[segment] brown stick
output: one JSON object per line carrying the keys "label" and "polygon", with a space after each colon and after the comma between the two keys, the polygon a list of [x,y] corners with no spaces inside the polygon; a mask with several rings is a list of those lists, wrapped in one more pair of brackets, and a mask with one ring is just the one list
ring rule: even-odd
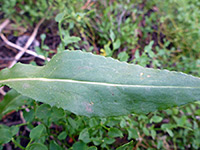
{"label": "brown stick", "polygon": [[[2,30],[9,24],[10,20],[8,19],[6,19],[0,26],[0,34]],[[7,93],[3,90],[3,87],[0,87],[0,92],[3,96]]]}
{"label": "brown stick", "polygon": [[[35,38],[37,34],[39,28],[42,23],[45,19],[43,19],[45,18],[41,19],[39,23],[36,26],[31,36],[24,47],[24,48],[21,47],[13,43],[12,43],[9,41],[7,39],[1,32],[9,23],[11,21],[7,19],[0,25],[0,36],[4,42],[8,45],[17,49],[21,51],[17,54],[12,62],[8,67],[9,68],[11,68],[14,64],[18,63],[17,62],[22,56],[25,52],[41,59],[49,61],[51,59],[47,58],[47,60],[44,56],[40,55],[36,55],[38,54],[30,50],[28,50],[28,47],[31,45]],[[6,93],[3,89],[3,87],[0,87],[0,93],[3,95],[7,94]]]}
{"label": "brown stick", "polygon": [[8,20],[7,18],[0,26],[0,34],[1,32],[10,22],[9,18]]}
{"label": "brown stick", "polygon": [[11,62],[11,64],[7,67],[10,68],[16,64],[17,62],[23,55],[27,50],[27,48],[31,45],[35,38],[37,34],[39,28],[42,23],[45,19],[44,17],[43,20],[42,18],[36,26],[32,34],[24,47],[23,50],[22,50],[15,56],[15,60]]}
{"label": "brown stick", "polygon": [[[1,33],[0,36],[5,43],[10,46],[21,51],[25,49],[11,42]],[[41,59],[44,60],[50,61],[50,58],[45,58],[44,56],[40,55],[39,55],[33,51],[27,49],[26,52],[27,53],[31,55]]]}

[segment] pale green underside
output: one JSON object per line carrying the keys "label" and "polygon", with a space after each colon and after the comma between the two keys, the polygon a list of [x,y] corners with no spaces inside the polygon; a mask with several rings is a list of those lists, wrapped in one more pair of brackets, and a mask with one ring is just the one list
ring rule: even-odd
{"label": "pale green underside", "polygon": [[174,106],[178,106],[195,101],[200,100],[200,78],[195,77],[181,73],[164,70],[160,70],[145,68],[137,65],[129,64],[105,57],[79,51],[66,51],[56,55],[46,66],[40,67],[33,66],[31,65],[17,64],[11,69],[5,69],[0,72],[0,85],[7,85],[23,95],[44,103],[57,106],[79,115],[92,116],[114,116],[125,115],[133,113],[142,114],[157,110],[166,109]]}

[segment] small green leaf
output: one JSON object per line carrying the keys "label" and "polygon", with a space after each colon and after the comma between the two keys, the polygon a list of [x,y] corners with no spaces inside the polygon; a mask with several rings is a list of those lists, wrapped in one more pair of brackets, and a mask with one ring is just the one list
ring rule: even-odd
{"label": "small green leaf", "polygon": [[129,128],[127,129],[128,133],[128,140],[133,139],[131,138],[135,139],[139,138],[138,134],[136,129],[132,128]]}
{"label": "small green leaf", "polygon": [[1,125],[0,128],[0,136],[1,134],[0,139],[0,144],[2,144],[10,142],[10,141],[12,138],[12,133],[9,128],[3,125]]}
{"label": "small green leaf", "polygon": [[28,150],[48,150],[48,149],[44,144],[38,143],[34,143],[32,144],[27,148],[25,149]]}
{"label": "small green leaf", "polygon": [[61,132],[58,136],[59,141],[60,140],[64,140],[67,136],[67,135],[66,131]]}
{"label": "small green leaf", "polygon": [[168,129],[166,129],[167,133],[172,137],[175,135],[173,134],[172,130]]}
{"label": "small green leaf", "polygon": [[39,47],[35,47],[35,50],[38,55],[44,55],[44,51]]}
{"label": "small green leaf", "polygon": [[36,140],[40,138],[42,135],[43,134],[46,132],[46,129],[44,125],[42,124],[39,125],[32,129],[30,133],[30,137],[32,140]]}
{"label": "small green leaf", "polygon": [[84,143],[80,141],[79,141],[74,144],[73,145],[73,150],[87,150],[87,145]]}
{"label": "small green leaf", "polygon": [[18,110],[19,106],[22,106],[23,105],[31,102],[31,99],[18,93],[18,92],[13,89],[9,91],[4,98],[3,101],[0,102],[0,116],[1,116],[6,113],[7,113],[12,110]]}
{"label": "small green leaf", "polygon": [[[12,136],[16,135],[19,131],[19,127],[15,126],[11,126],[10,129],[10,130],[12,134]],[[1,135],[1,134],[0,133],[0,135]]]}
{"label": "small green leaf", "polygon": [[[42,48],[42,49],[46,49],[46,50],[50,49],[47,45],[43,45]],[[47,53],[47,51],[42,52],[45,53]]]}
{"label": "small green leaf", "polygon": [[54,141],[50,141],[49,150],[63,150],[63,148]]}
{"label": "small green leaf", "polygon": [[51,117],[51,121],[56,122],[60,119],[64,118],[65,116],[65,111],[61,108],[54,107],[53,106],[52,111],[50,119]]}
{"label": "small green leaf", "polygon": [[115,50],[119,48],[121,44],[120,40],[118,38],[113,44],[113,49]]}
{"label": "small green leaf", "polygon": [[112,41],[113,43],[115,39],[115,35],[113,31],[113,30],[110,30],[110,37]]}
{"label": "small green leaf", "polygon": [[82,40],[78,37],[72,36],[65,36],[64,39],[65,46],[69,45],[68,44],[80,42],[78,41]]}
{"label": "small green leaf", "polygon": [[77,127],[78,129],[77,122],[70,117],[67,119],[72,128],[74,128],[76,131]]}
{"label": "small green leaf", "polygon": [[151,130],[151,135],[154,140],[156,136],[156,131],[155,130]]}
{"label": "small green leaf", "polygon": [[96,145],[97,146],[101,144],[102,142],[102,138],[100,137],[92,137],[91,139],[95,146]]}
{"label": "small green leaf", "polygon": [[88,150],[97,150],[97,147],[95,146],[90,146],[90,147],[86,149]]}
{"label": "small green leaf", "polygon": [[134,146],[133,141],[132,141],[130,142],[129,142],[117,148],[116,150],[132,150]]}
{"label": "small green leaf", "polygon": [[41,34],[40,37],[43,42],[46,38],[46,34]]}
{"label": "small green leaf", "polygon": [[23,114],[24,118],[26,121],[27,122],[32,122],[35,116],[35,112],[32,108],[29,112],[24,111]]}
{"label": "small green leaf", "polygon": [[65,13],[63,12],[58,14],[57,15],[55,18],[56,23],[57,22],[61,22],[63,19],[65,15]]}
{"label": "small green leaf", "polygon": [[91,141],[88,130],[87,128],[86,128],[82,130],[79,136],[79,140],[81,140],[85,143],[89,143]]}
{"label": "small green leaf", "polygon": [[150,123],[155,122],[153,123],[158,123],[162,121],[163,119],[163,118],[155,115],[151,118]]}
{"label": "small green leaf", "polygon": [[128,61],[129,57],[129,55],[124,51],[118,54],[118,59],[121,61]]}
{"label": "small green leaf", "polygon": [[109,133],[108,131],[108,136],[112,138],[119,137],[123,137],[123,135],[122,131],[118,130],[120,129],[114,128],[110,128]]}
{"label": "small green leaf", "polygon": [[111,57],[113,53],[114,52],[110,49],[110,45],[108,44],[104,46],[105,52],[106,52],[106,56],[107,56]]}
{"label": "small green leaf", "polygon": [[145,135],[149,136],[149,134],[150,134],[148,129],[145,127],[143,127],[143,131]]}
{"label": "small green leaf", "polygon": [[46,104],[43,104],[39,106],[36,111],[36,117],[40,119],[48,119],[51,115],[51,109],[50,105]]}
{"label": "small green leaf", "polygon": [[111,144],[115,142],[115,139],[106,137],[106,138],[103,139],[106,144]]}
{"label": "small green leaf", "polygon": [[127,124],[125,119],[121,119],[120,123],[120,127],[123,128],[124,128],[128,125]]}
{"label": "small green leaf", "polygon": [[98,123],[97,119],[93,118],[92,117],[89,121],[89,125],[90,127],[94,127],[100,124]]}

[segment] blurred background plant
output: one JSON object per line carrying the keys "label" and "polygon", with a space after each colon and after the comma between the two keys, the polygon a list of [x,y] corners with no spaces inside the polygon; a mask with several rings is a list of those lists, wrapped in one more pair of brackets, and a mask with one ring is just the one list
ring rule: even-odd
{"label": "blurred background plant", "polygon": [[[200,2],[197,0],[173,0],[167,1],[151,0],[119,0],[115,1],[111,0],[47,0],[9,0],[5,1],[0,1],[0,13],[1,19],[7,18],[11,19],[13,28],[23,27],[25,30],[22,34],[17,32],[13,35],[18,36],[32,30],[34,25],[42,18],[46,18],[42,29],[36,38],[41,41],[40,47],[36,48],[36,52],[45,56],[67,49],[74,50],[78,49],[113,58],[130,63],[135,63],[147,67],[165,69],[185,72],[196,76],[200,76],[200,45],[198,41],[200,38],[199,26],[200,22]],[[25,108],[23,102],[17,100],[17,104],[12,102],[7,109],[10,110],[14,109],[23,114],[26,123],[20,125],[8,127],[4,125],[0,125],[0,133],[4,133],[4,137],[0,138],[1,144],[9,142],[13,147],[21,145],[31,148],[52,149],[112,149],[133,149],[137,150],[166,149],[200,149],[200,103],[195,103],[184,106],[180,108],[174,108],[163,111],[154,112],[147,115],[137,115],[133,114],[128,116],[103,118],[89,118],[81,116],[77,116],[61,109],[32,101]],[[54,36],[58,36],[60,40],[54,40]],[[4,115],[9,111],[2,111]],[[2,116],[2,123],[6,118]],[[52,48],[52,42],[55,48]]]}

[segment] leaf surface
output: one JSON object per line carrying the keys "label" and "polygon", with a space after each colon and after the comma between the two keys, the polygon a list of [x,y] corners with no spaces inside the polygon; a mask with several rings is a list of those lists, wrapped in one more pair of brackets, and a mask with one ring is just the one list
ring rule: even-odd
{"label": "leaf surface", "polygon": [[4,114],[5,114],[12,110],[16,110],[17,111],[19,107],[25,104],[27,104],[27,101],[31,99],[29,98],[24,96],[18,93],[14,90],[13,89],[9,91],[5,96],[2,102],[0,102],[0,117]]}
{"label": "leaf surface", "polygon": [[16,90],[23,95],[44,103],[57,106],[70,111],[78,115],[93,116],[113,116],[126,115],[132,113],[144,114],[153,111],[165,109],[172,107],[181,105],[200,100],[200,78],[182,73],[171,71],[154,69],[141,67],[141,66],[118,61],[111,58],[108,58],[79,51],[65,51],[54,56],[48,64],[42,67],[22,64],[18,63],[12,69],[5,69],[0,72],[0,85],[7,85]]}

